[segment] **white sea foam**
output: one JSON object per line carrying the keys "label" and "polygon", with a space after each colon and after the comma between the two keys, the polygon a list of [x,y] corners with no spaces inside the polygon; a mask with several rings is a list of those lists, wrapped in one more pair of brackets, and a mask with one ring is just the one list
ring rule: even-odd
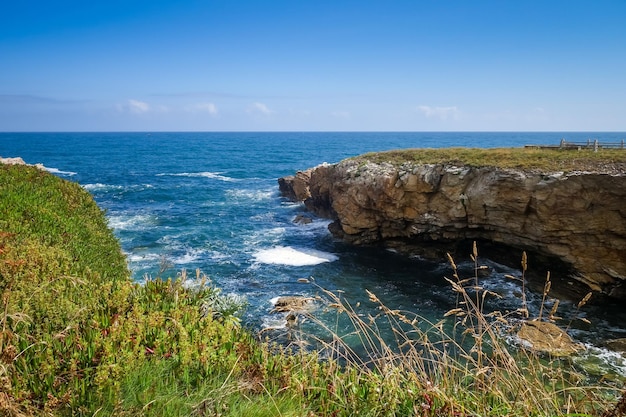
{"label": "white sea foam", "polygon": [[281,297],[282,296],[277,296],[275,297],[271,299],[270,300],[270,304],[271,302],[272,306],[275,306],[278,301]]}
{"label": "white sea foam", "polygon": [[336,261],[338,257],[331,253],[310,249],[296,249],[292,247],[277,246],[273,248],[259,251],[253,255],[256,260],[261,263],[295,266],[304,266],[315,265],[323,263]]}
{"label": "white sea foam", "polygon": [[270,329],[277,330],[286,328],[287,321],[282,317],[270,316],[266,316],[262,318],[262,322],[261,327],[264,329]]}
{"label": "white sea foam", "polygon": [[589,372],[599,375],[605,375],[613,373],[620,375],[622,377],[626,377],[626,359],[621,353],[609,350],[605,348],[599,347],[589,344],[585,344],[586,350],[581,354],[573,357],[573,361]]}
{"label": "white sea foam", "polygon": [[275,192],[273,189],[265,190],[238,189],[236,190],[227,190],[226,193],[229,196],[236,199],[240,199],[256,201],[263,201],[270,200],[274,196]]}
{"label": "white sea foam", "polygon": [[192,177],[202,177],[206,178],[215,179],[228,182],[235,181],[235,179],[233,178],[221,175],[221,172],[198,172],[192,173],[184,172],[182,173],[161,173],[156,176],[169,176]]}
{"label": "white sea foam", "polygon": [[88,183],[81,186],[88,191],[93,192],[103,192],[123,190],[127,190],[140,191],[145,189],[154,188],[154,186],[150,184],[142,184],[127,186],[117,185],[98,183]]}
{"label": "white sea foam", "polygon": [[127,254],[127,257],[128,261],[135,263],[142,262],[150,262],[157,261],[161,259],[160,255],[156,253],[129,253],[131,254]]}
{"label": "white sea foam", "polygon": [[109,226],[115,230],[137,231],[145,229],[149,225],[153,222],[153,217],[148,215],[143,214],[141,215],[130,215],[109,216],[108,221]]}
{"label": "white sea foam", "polygon": [[171,259],[172,263],[179,265],[188,264],[198,260],[202,255],[204,251],[192,249],[187,251],[183,254],[179,256],[174,257]]}
{"label": "white sea foam", "polygon": [[275,227],[277,228],[265,229],[252,232],[250,236],[244,237],[244,242],[246,246],[252,246],[274,244],[279,243],[283,238],[286,232],[286,228],[282,227]]}
{"label": "white sea foam", "polygon": [[85,184],[84,183],[83,188],[89,191],[103,191],[114,190],[118,190],[123,188],[123,186],[117,185],[111,185],[99,183],[95,183],[93,184]]}
{"label": "white sea foam", "polygon": [[63,171],[56,168],[47,167],[43,166],[44,169],[50,173],[55,174],[61,175],[72,176],[77,174],[76,172],[68,171]]}
{"label": "white sea foam", "polygon": [[275,220],[275,213],[271,212],[267,212],[265,213],[261,213],[250,217],[249,219],[256,222],[261,222],[265,223],[272,222]]}

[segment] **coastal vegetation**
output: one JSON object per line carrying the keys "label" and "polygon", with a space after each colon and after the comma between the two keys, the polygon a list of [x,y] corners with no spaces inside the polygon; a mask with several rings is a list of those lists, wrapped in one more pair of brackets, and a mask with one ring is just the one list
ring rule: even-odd
{"label": "coastal vegetation", "polygon": [[[483,306],[494,295],[480,286],[478,275],[465,277],[456,270],[447,278],[458,297],[458,306],[435,324],[410,312],[388,308],[372,293],[365,293],[362,301],[378,308],[378,316],[365,316],[341,294],[315,287],[317,311],[298,313],[319,329],[316,336],[297,325],[286,330],[287,342],[278,345],[240,325],[241,299],[222,294],[200,270],[190,277],[185,270],[172,277],[150,276],[142,283],[132,282],[123,254],[102,212],[83,188],[33,167],[0,165],[0,414],[10,416],[52,415],[127,416],[399,416],[594,415],[617,416],[624,411],[614,404],[620,395],[620,384],[610,380],[590,380],[584,373],[571,369],[565,359],[537,353],[507,343],[508,331],[517,320],[524,320],[524,306],[514,313],[484,313]],[[353,329],[342,333],[318,318],[318,313],[348,320]],[[396,336],[392,344],[380,335],[384,326]],[[556,314],[547,313],[536,320],[547,320]],[[477,263],[478,252],[476,247],[470,257]]]}
{"label": "coastal vegetation", "polygon": [[540,170],[545,172],[598,171],[603,172],[626,171],[626,152],[621,149],[601,149],[596,152],[589,150],[521,148],[464,148],[456,147],[452,148],[404,149],[364,154],[353,159],[378,163],[386,162],[397,165],[407,162],[429,164],[443,163],[481,167],[495,167],[509,169]]}

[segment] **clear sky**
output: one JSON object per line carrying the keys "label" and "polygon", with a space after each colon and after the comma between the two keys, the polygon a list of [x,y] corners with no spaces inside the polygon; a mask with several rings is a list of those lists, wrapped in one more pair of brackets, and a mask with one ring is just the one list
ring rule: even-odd
{"label": "clear sky", "polygon": [[7,0],[0,8],[0,131],[425,131],[626,131],[626,0],[397,0],[358,1],[294,0],[285,1],[187,0]]}

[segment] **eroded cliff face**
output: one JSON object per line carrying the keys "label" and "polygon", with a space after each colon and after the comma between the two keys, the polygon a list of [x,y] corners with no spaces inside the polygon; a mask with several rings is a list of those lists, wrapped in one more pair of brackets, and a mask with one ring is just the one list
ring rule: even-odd
{"label": "eroded cliff face", "polygon": [[626,174],[622,172],[592,173],[588,172],[560,173],[546,173],[488,167],[479,168],[444,164],[424,164],[406,163],[400,166],[356,160],[348,160],[332,165],[323,165],[279,180],[281,191],[293,200],[304,202],[308,209],[321,216],[336,220],[329,228],[334,235],[355,244],[400,241],[417,243],[436,242],[453,242],[470,239],[490,241],[504,246],[526,250],[559,260],[576,272],[574,277],[596,291],[626,300]]}

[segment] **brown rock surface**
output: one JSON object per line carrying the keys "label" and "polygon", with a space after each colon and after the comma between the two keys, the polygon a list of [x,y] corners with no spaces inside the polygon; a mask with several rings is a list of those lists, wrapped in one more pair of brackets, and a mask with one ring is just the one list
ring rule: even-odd
{"label": "brown rock surface", "polygon": [[524,322],[517,334],[519,338],[523,340],[528,348],[537,352],[548,353],[554,356],[569,356],[585,348],[576,343],[570,338],[568,334],[553,323],[537,321]]}
{"label": "brown rock surface", "polygon": [[307,208],[320,216],[337,220],[329,228],[334,235],[355,244],[367,244],[400,240],[417,244],[469,240],[483,240],[559,259],[563,264],[576,271],[575,278],[592,289],[620,298],[626,297],[626,172],[611,170],[596,172],[543,172],[446,164],[421,164],[409,162],[398,165],[349,159],[333,165],[326,164],[297,174],[288,184],[282,179],[281,190],[293,200],[304,201]]}

